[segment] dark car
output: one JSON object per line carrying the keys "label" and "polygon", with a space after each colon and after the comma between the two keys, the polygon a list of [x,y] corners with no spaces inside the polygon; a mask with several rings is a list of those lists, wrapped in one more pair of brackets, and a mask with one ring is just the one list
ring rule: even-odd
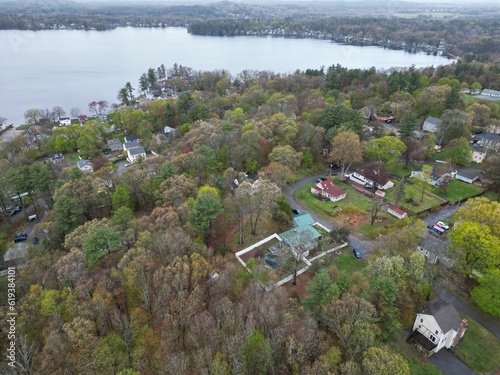
{"label": "dark car", "polygon": [[300,214],[300,210],[296,209],[292,209],[292,211],[294,214],[299,215]]}
{"label": "dark car", "polygon": [[26,241],[28,237],[29,236],[25,233],[20,233],[22,234],[16,234],[14,240],[15,243],[22,242],[22,241]]}
{"label": "dark car", "polygon": [[323,176],[319,178],[321,179],[319,180],[323,181],[327,181],[329,179],[327,177]]}
{"label": "dark car", "polygon": [[354,248],[353,247],[353,252],[354,256],[358,259],[361,259],[362,257],[362,255],[358,249]]}
{"label": "dark car", "polygon": [[9,214],[9,216],[13,216],[18,213],[21,212],[22,208],[21,206],[18,206],[14,208]]}
{"label": "dark car", "polygon": [[38,237],[33,237],[32,242],[32,244],[36,245],[36,243],[37,245],[39,241]]}

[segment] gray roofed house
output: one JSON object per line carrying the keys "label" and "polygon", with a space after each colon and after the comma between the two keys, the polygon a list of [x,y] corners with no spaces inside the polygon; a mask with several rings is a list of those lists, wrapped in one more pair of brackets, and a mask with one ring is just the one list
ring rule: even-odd
{"label": "gray roofed house", "polygon": [[107,140],[107,142],[108,146],[112,152],[117,151],[121,151],[123,150],[123,146],[119,139],[115,138]]}
{"label": "gray roofed house", "polygon": [[146,157],[146,153],[144,148],[139,146],[140,147],[136,147],[128,149],[127,150],[127,155],[128,155],[127,159],[132,163],[137,161],[141,158],[145,159]]}
{"label": "gray roofed house", "polygon": [[476,181],[479,177],[481,171],[477,171],[469,169],[464,169],[462,170],[457,170],[457,172],[454,177],[457,179],[471,184],[472,183]]}
{"label": "gray roofed house", "polygon": [[449,349],[453,346],[456,346],[465,333],[467,325],[467,320],[461,318],[453,305],[439,300],[432,300],[429,304],[422,312],[417,314],[414,324],[412,334],[408,337],[407,341],[413,343],[421,350],[429,356],[436,353],[443,348]]}
{"label": "gray roofed house", "polygon": [[482,163],[486,157],[487,155],[487,150],[483,147],[476,144],[474,144],[470,147],[472,147],[472,161],[476,162],[477,163]]}
{"label": "gray roofed house", "polygon": [[480,93],[483,95],[490,96],[494,98],[500,98],[500,91],[493,90],[487,89],[482,89],[484,90]]}
{"label": "gray roofed house", "polygon": [[93,172],[93,168],[91,163],[89,160],[85,159],[82,159],[77,162],[77,164],[78,168],[82,171],[87,172]]}
{"label": "gray roofed house", "polygon": [[137,140],[134,141],[126,142],[123,144],[123,150],[126,151],[130,149],[137,148],[135,147],[140,147],[140,146]]}
{"label": "gray roofed house", "polygon": [[473,135],[473,138],[478,140],[478,141],[477,145],[481,146],[487,149],[488,150],[493,150],[494,152],[498,152],[500,148],[500,134],[492,133],[479,133],[481,134],[477,134]]}
{"label": "gray roofed house", "polygon": [[127,135],[129,136],[125,136],[124,139],[125,142],[139,141],[140,139],[140,137],[136,135]]}
{"label": "gray roofed house", "polygon": [[438,127],[441,122],[441,120],[437,118],[430,116],[428,117],[427,117],[422,126],[422,129],[425,131],[432,132],[436,132]]}
{"label": "gray roofed house", "polygon": [[432,236],[428,236],[423,239],[421,243],[417,246],[417,250],[421,253],[428,258],[431,263],[436,264],[438,261],[447,267],[452,267],[453,263],[452,259],[447,255],[446,249],[449,243]]}

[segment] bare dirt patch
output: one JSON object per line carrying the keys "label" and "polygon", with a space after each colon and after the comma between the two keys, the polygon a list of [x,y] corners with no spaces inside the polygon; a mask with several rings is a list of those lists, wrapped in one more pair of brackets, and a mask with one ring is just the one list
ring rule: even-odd
{"label": "bare dirt patch", "polygon": [[306,287],[309,283],[314,277],[313,271],[309,270],[302,274],[297,277],[297,284],[293,286],[293,281],[289,281],[289,282],[281,286],[286,292],[288,296],[292,295],[295,291],[301,299],[309,293],[306,289]]}

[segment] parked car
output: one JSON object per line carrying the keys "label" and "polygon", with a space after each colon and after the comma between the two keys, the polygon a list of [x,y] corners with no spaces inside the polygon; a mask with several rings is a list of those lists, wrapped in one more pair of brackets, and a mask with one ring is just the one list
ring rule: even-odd
{"label": "parked car", "polygon": [[361,259],[362,257],[362,255],[358,249],[354,248],[353,247],[353,252],[354,256],[358,259]]}
{"label": "parked car", "polygon": [[38,237],[33,237],[32,242],[32,244],[36,245],[36,243],[37,245],[39,241]]}
{"label": "parked car", "polygon": [[28,237],[27,233],[20,233],[15,235],[14,242],[17,243],[21,242],[26,241]]}
{"label": "parked car", "polygon": [[16,206],[9,214],[9,216],[13,216],[18,213],[22,211],[22,207],[20,206]]}
{"label": "parked car", "polygon": [[316,179],[317,184],[318,183],[321,183],[322,181],[322,179]]}
{"label": "parked car", "polygon": [[326,181],[329,179],[327,177],[323,176],[319,179],[322,181]]}
{"label": "parked car", "polygon": [[449,226],[445,223],[441,221],[439,221],[435,224],[438,226],[444,229],[445,230],[449,230]]}
{"label": "parked car", "polygon": [[28,220],[31,221],[36,221],[38,218],[37,214],[33,214],[33,215],[28,216]]}
{"label": "parked car", "polygon": [[293,210],[292,208],[292,212],[296,215],[299,215],[300,214],[300,210],[295,208]]}

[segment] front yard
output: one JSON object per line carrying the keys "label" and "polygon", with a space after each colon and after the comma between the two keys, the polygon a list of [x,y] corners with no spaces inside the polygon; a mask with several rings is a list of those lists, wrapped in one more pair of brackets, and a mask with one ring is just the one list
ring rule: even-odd
{"label": "front yard", "polygon": [[467,316],[460,314],[462,318],[467,319],[468,323],[467,329],[461,342],[456,346],[455,351],[458,357],[462,359],[467,365],[479,374],[491,374],[500,369],[500,342],[495,336],[474,320]]}

